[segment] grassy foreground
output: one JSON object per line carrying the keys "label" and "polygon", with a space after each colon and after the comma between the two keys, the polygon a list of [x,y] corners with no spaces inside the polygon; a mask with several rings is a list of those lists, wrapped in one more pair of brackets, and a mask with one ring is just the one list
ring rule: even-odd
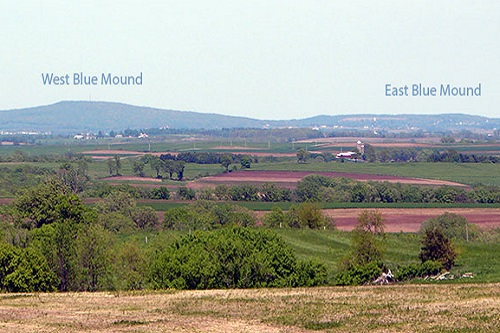
{"label": "grassy foreground", "polygon": [[500,326],[500,284],[403,285],[358,287],[336,287],[281,289],[178,291],[121,293],[61,293],[39,294],[0,294],[0,331],[11,332],[226,332],[354,332],[492,332]]}

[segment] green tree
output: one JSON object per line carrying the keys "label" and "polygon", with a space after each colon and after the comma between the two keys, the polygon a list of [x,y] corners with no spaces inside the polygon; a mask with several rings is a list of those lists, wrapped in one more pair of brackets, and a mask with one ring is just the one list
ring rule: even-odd
{"label": "green tree", "polygon": [[276,202],[291,201],[291,192],[289,189],[283,188],[278,187],[275,183],[264,183],[261,187],[260,191],[261,195],[260,200],[266,202]]}
{"label": "green tree", "polygon": [[196,224],[196,217],[191,214],[186,207],[175,207],[167,210],[164,214],[164,218],[162,226],[164,229],[179,230],[192,230],[197,229]]}
{"label": "green tree", "polygon": [[289,227],[296,228],[304,228],[317,229],[329,227],[333,227],[333,222],[330,217],[323,213],[320,207],[314,203],[305,202],[292,206],[289,210],[286,215],[287,222]]}
{"label": "green tree", "polygon": [[185,166],[185,162],[181,161],[175,161],[174,166],[174,171],[177,175],[177,180],[179,180],[179,181],[183,179],[184,172]]}
{"label": "green tree", "polygon": [[99,214],[102,214],[112,212],[118,212],[130,217],[134,208],[136,207],[136,202],[133,197],[129,194],[125,192],[119,191],[113,191],[106,197],[98,202],[97,202],[95,206]]}
{"label": "green tree", "polygon": [[155,210],[151,207],[145,206],[147,207],[138,207],[133,210],[132,214],[132,218],[137,228],[144,230],[153,230],[157,229],[158,225],[158,216]]}
{"label": "green tree", "polygon": [[385,227],[384,221],[381,213],[377,210],[363,210],[358,216],[357,221],[358,219],[358,224],[356,227],[357,230],[364,231],[374,234],[383,235]]}
{"label": "green tree", "polygon": [[70,162],[65,162],[59,167],[58,174],[59,177],[65,185],[69,187],[73,193],[78,193],[82,192],[85,186],[90,179],[87,174],[88,168],[86,160],[80,160],[76,169]]}
{"label": "green tree", "polygon": [[450,239],[446,237],[442,230],[438,227],[433,227],[425,230],[422,240],[422,245],[421,250],[419,256],[422,262],[423,263],[430,260],[435,261],[441,262],[446,270],[450,270],[454,263],[455,259],[457,255],[453,245]]}
{"label": "green tree", "polygon": [[295,192],[297,196],[299,201],[319,202],[322,201],[322,197],[323,189],[332,185],[332,181],[330,178],[320,175],[316,175],[312,174],[305,177],[298,182]]}
{"label": "green tree", "polygon": [[352,233],[352,241],[351,264],[362,266],[367,264],[371,262],[378,262],[382,260],[382,251],[380,242],[376,238],[371,232],[366,231],[359,229],[355,229]]}
{"label": "green tree", "polygon": [[88,214],[89,210],[84,206],[79,197],[71,193],[71,191],[59,178],[49,178],[35,188],[31,188],[25,191],[14,200],[11,212],[17,224],[30,229],[39,227],[45,224],[48,224],[69,219],[78,222],[83,221]]}
{"label": "green tree", "polygon": [[442,142],[440,143],[455,143],[455,138],[451,136],[447,135],[449,136],[443,136],[440,141]]}
{"label": "green tree", "polygon": [[376,150],[375,147],[369,144],[365,144],[364,146],[364,150],[363,159],[369,162],[376,162],[377,158]]}
{"label": "green tree", "polygon": [[45,257],[50,268],[57,276],[59,283],[57,290],[62,291],[78,290],[77,271],[77,255],[75,247],[75,243],[80,225],[70,221],[63,221],[44,226],[34,230],[31,233],[32,242],[31,246],[39,250]]}
{"label": "green tree", "polygon": [[225,168],[225,172],[229,172],[229,166],[230,166],[232,162],[232,159],[231,155],[228,154],[224,154],[221,158],[221,165]]}
{"label": "green tree", "polygon": [[135,160],[133,164],[133,171],[136,176],[143,177],[145,176],[144,170],[145,166],[144,162],[140,160]]}
{"label": "green tree", "polygon": [[263,225],[270,228],[281,228],[285,226],[287,226],[286,216],[282,209],[276,206],[274,206],[271,212],[267,213],[263,216],[262,221]]}
{"label": "green tree", "polygon": [[196,197],[196,193],[193,189],[185,187],[180,187],[178,190],[178,195],[180,199],[188,200],[192,200]]}
{"label": "green tree", "polygon": [[117,154],[115,154],[113,158],[114,166],[116,173],[116,175],[120,175],[121,163],[121,159],[119,155]]}
{"label": "green tree", "polygon": [[424,234],[426,230],[433,229],[440,229],[443,234],[448,238],[452,240],[454,239],[467,240],[476,236],[478,232],[476,226],[469,223],[466,218],[458,214],[446,212],[434,218],[431,218],[423,222],[419,230],[421,234]]}
{"label": "green tree", "polygon": [[115,246],[115,250],[112,251],[116,253],[116,255],[113,266],[115,281],[115,287],[119,290],[140,290],[144,288],[146,282],[147,270],[147,262],[146,255],[137,242],[128,242],[119,246]]}
{"label": "green tree", "polygon": [[135,199],[128,193],[120,191],[113,191],[108,196],[96,203],[95,208],[98,214],[97,222],[107,230],[115,232],[131,231],[136,228],[136,224],[133,219],[134,217],[134,213],[137,208]]}
{"label": "green tree", "polygon": [[255,226],[256,219],[251,211],[240,206],[229,204],[219,204],[209,201],[198,200],[194,204],[184,207],[178,207],[167,210],[164,216],[163,227],[167,229],[182,230],[209,230],[216,229],[227,226]]}
{"label": "green tree", "polygon": [[378,226],[375,228],[373,223],[372,212],[364,213],[364,210],[358,217],[358,224],[352,232],[351,241],[351,249],[347,257],[343,259],[340,265],[340,271],[336,278],[336,284],[346,285],[367,283],[371,281],[382,273],[383,264],[382,261],[383,254],[381,236],[382,238],[384,228],[382,222],[381,216],[375,213],[375,219]]}
{"label": "green tree", "polygon": [[75,242],[77,253],[79,290],[86,291],[93,291],[109,289],[111,285],[110,267],[112,262],[110,252],[112,243],[111,234],[100,225],[94,224],[81,229]]}
{"label": "green tree", "polygon": [[158,156],[151,156],[150,154],[151,157],[149,161],[150,166],[152,170],[154,170],[156,174],[156,178],[160,178],[160,171],[162,170],[163,166],[163,164],[161,160]]}
{"label": "green tree", "polygon": [[112,158],[108,158],[110,159],[107,159],[107,164],[109,172],[109,175],[112,176],[116,172],[117,174],[116,167],[114,160]]}
{"label": "green tree", "polygon": [[50,269],[45,258],[35,248],[28,248],[24,249],[1,243],[0,244],[0,290],[10,292],[20,292],[55,291],[57,284],[57,277]]}
{"label": "green tree", "polygon": [[302,163],[306,163],[310,156],[310,153],[306,150],[304,148],[300,148],[297,152],[297,161],[299,164]]}
{"label": "green tree", "polygon": [[252,158],[249,156],[243,156],[240,162],[242,170],[243,169],[247,169],[251,168]]}
{"label": "green tree", "polygon": [[158,188],[154,188],[151,192],[151,199],[162,200],[168,200],[170,197],[170,192],[168,188],[164,186]]}
{"label": "green tree", "polygon": [[320,285],[326,283],[326,271],[325,266],[308,262],[302,264],[296,259],[291,248],[274,233],[268,230],[258,230],[246,228],[224,228],[216,231],[204,232],[197,232],[184,236],[162,252],[157,253],[152,262],[150,273],[150,280],[154,288],[200,289],[223,288],[246,288],[267,287],[306,286]]}
{"label": "green tree", "polygon": [[161,167],[163,171],[169,175],[169,179],[172,179],[175,171],[175,161],[171,160],[160,160],[161,162]]}

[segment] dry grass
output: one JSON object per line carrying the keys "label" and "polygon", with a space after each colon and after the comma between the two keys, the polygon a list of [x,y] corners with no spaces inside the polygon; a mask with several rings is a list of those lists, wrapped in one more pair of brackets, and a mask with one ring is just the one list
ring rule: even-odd
{"label": "dry grass", "polygon": [[41,294],[0,294],[0,331],[5,332],[226,332],[354,332],[494,332],[500,325],[500,284],[407,285],[358,287],[339,287],[279,289],[228,290],[116,293],[63,293]]}

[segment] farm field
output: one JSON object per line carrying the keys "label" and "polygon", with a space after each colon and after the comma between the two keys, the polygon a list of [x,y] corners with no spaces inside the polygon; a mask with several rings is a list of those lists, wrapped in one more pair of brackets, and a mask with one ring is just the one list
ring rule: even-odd
{"label": "farm field", "polygon": [[310,163],[304,164],[284,163],[257,163],[252,165],[252,170],[285,171],[332,172],[354,173],[397,176],[398,177],[409,177],[448,181],[471,185],[475,184],[492,185],[500,185],[500,164],[484,163],[471,164],[469,163],[369,163]]}
{"label": "farm field", "polygon": [[[379,208],[378,211],[382,214],[387,232],[417,232],[422,222],[428,219],[438,217],[446,212],[460,215],[465,217],[469,223],[475,224],[484,229],[500,228],[500,208]],[[353,230],[357,223],[357,218],[364,209],[358,208],[352,209],[328,209],[323,211],[335,220],[336,227],[340,230],[350,231]]]}
{"label": "farm field", "polygon": [[500,325],[500,284],[405,285],[368,287],[328,287],[312,288],[188,291],[89,293],[13,294],[0,295],[0,330],[13,333],[30,332],[246,332],[427,332],[494,332]]}
{"label": "farm field", "polygon": [[[382,214],[385,226],[385,231],[393,233],[404,232],[414,233],[418,231],[422,222],[428,219],[438,217],[446,212],[460,215],[465,217],[468,222],[476,225],[484,230],[489,229],[500,228],[500,208],[451,208],[376,208],[375,210]],[[324,209],[325,214],[333,218],[337,229],[345,231],[352,231],[358,223],[357,219],[361,212],[371,208],[337,208],[335,209]],[[259,217],[263,216],[266,212],[260,211],[255,212]]]}
{"label": "farm field", "polygon": [[188,187],[197,188],[205,186],[215,186],[223,184],[228,185],[232,185],[240,183],[247,183],[260,184],[268,182],[274,183],[283,187],[295,187],[298,182],[307,175],[314,174],[319,174],[328,177],[341,177],[350,178],[359,181],[374,181],[396,183],[419,185],[434,185],[465,186],[462,184],[448,181],[406,177],[401,177],[389,175],[370,174],[343,172],[309,171],[268,171],[264,170],[258,171],[241,171],[221,174],[202,178],[188,184]]}

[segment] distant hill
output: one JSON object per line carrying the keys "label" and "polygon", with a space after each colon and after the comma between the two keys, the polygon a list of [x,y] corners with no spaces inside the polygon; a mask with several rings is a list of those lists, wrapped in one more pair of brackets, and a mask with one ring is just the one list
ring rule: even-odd
{"label": "distant hill", "polygon": [[104,131],[120,131],[128,128],[133,129],[158,128],[163,127],[175,128],[196,129],[287,127],[331,127],[342,128],[400,130],[444,131],[464,129],[469,130],[491,130],[495,128],[500,128],[500,118],[491,118],[459,114],[425,115],[336,115],[332,116],[324,115],[304,119],[282,120],[261,120],[244,117],[239,117],[188,111],[178,111],[136,106],[126,104],[109,102],[71,101],[65,101],[50,105],[20,109],[0,111],[0,131],[25,131],[50,132],[58,134],[65,134]]}
{"label": "distant hill", "polygon": [[50,131],[54,133],[73,133],[105,131],[131,129],[168,127],[173,128],[211,128],[256,127],[262,127],[264,122],[248,118],[183,111],[167,110],[136,106],[119,103],[108,102],[64,101],[55,104],[30,108],[0,111],[0,130],[9,131],[31,130],[36,131]]}

